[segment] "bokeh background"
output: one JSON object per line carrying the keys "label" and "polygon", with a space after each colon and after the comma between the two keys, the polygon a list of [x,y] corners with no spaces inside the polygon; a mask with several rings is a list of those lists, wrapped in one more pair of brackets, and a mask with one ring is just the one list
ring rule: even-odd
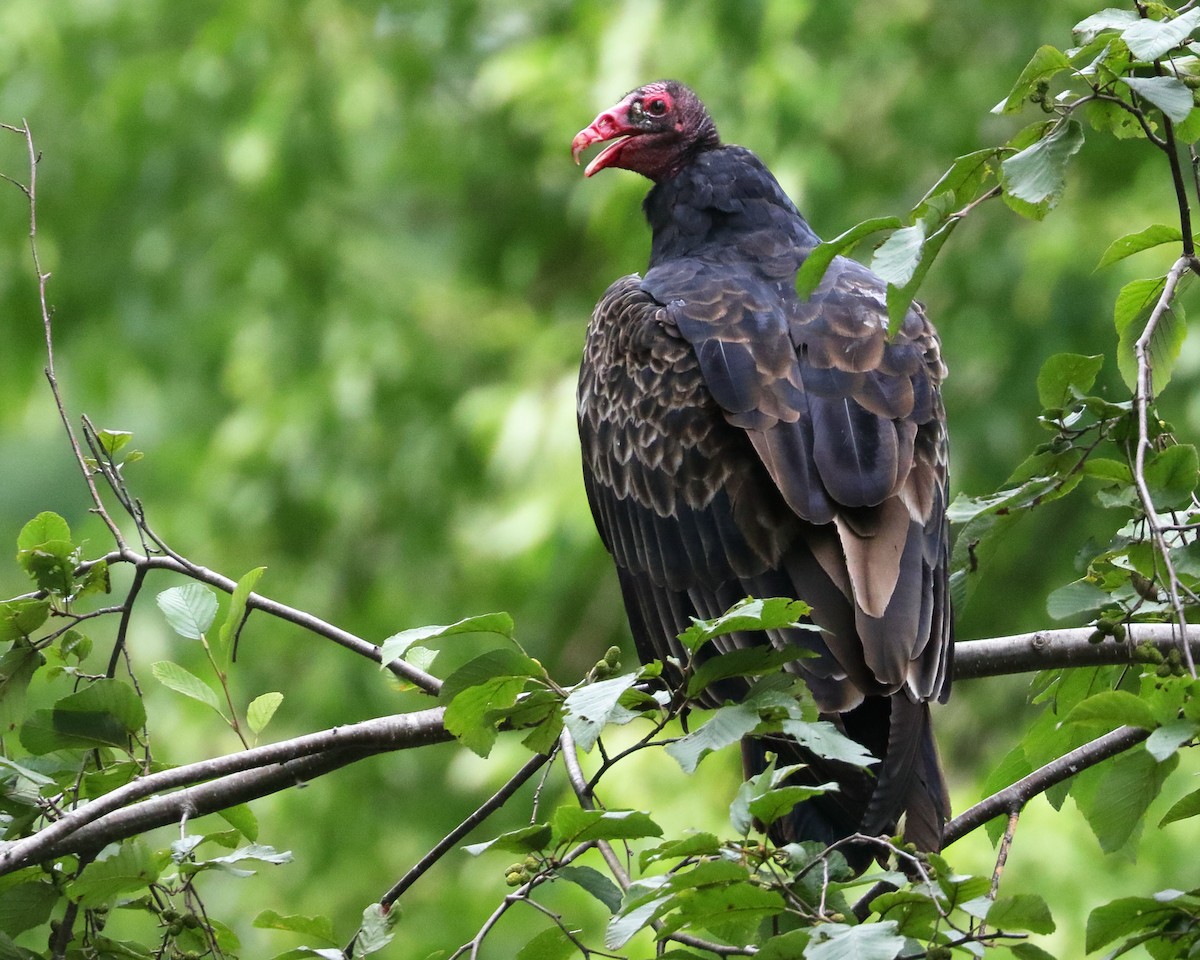
{"label": "bokeh background", "polygon": [[[1070,45],[1070,26],[1102,5],[1081,0],[968,3],[771,0],[391,0],[233,0],[187,4],[158,0],[6,0],[0,7],[0,121],[29,120],[39,149],[39,245],[51,282],[59,376],[72,414],[130,431],[146,457],[127,473],[155,528],[184,555],[233,577],[266,564],[260,589],[377,642],[405,628],[500,609],[515,615],[520,641],[569,683],[614,643],[629,644],[615,580],[592,525],[580,482],[573,418],[574,377],[589,309],[612,278],[643,268],[650,242],[639,209],[646,181],[615,171],[585,182],[568,155],[572,135],[634,85],[666,75],[689,81],[708,103],[726,140],[752,146],[769,164],[819,232],[829,237],[867,217],[906,212],[957,155],[1008,139],[1026,120],[990,115],[1038,44]],[[960,228],[921,292],[943,333],[956,491],[993,490],[1038,441],[1035,372],[1052,352],[1112,352],[1111,301],[1121,281],[1167,267],[1167,251],[1097,274],[1092,268],[1111,239],[1172,215],[1166,165],[1144,144],[1091,136],[1058,211],[1036,225],[992,202]],[[209,908],[242,935],[248,956],[270,956],[299,940],[251,929],[258,910],[326,914],[348,938],[362,909],[515,769],[521,750],[503,741],[488,762],[452,745],[372,760],[256,806],[266,842],[295,852],[294,864],[211,885]],[[99,554],[109,546],[74,468],[43,377],[44,351],[29,258],[25,198],[0,183],[0,545],[41,509],[59,511]],[[1197,885],[1184,822],[1145,839],[1139,858],[1105,857],[1070,804],[1060,816],[1039,800],[1025,817],[1005,878],[1008,891],[1035,890],[1050,898],[1061,930],[1043,944],[1079,955],[1087,910],[1115,895]],[[279,688],[287,697],[268,735],[282,737],[415,706],[368,663],[296,629],[255,616],[244,636],[234,686],[243,700]],[[1119,522],[1081,496],[1037,511],[1008,537],[958,628],[962,639],[1045,627],[1045,595],[1074,576],[1073,558],[1088,536],[1107,537]],[[398,940],[384,956],[421,957],[467,940],[502,897],[506,854],[476,860],[453,854],[408,893]],[[959,810],[978,798],[982,779],[1034,714],[1024,703],[1027,677],[962,685],[937,720]],[[720,826],[736,780],[733,755],[709,759],[693,779],[653,762],[632,765],[607,799],[658,810],[670,822]],[[237,742],[209,713],[148,683],[156,755],[176,763],[231,750]],[[139,669],[168,656],[201,671],[200,653],[170,633],[149,601],[136,618],[129,649]],[[1179,431],[1200,427],[1200,349],[1189,339],[1172,390]],[[513,913],[489,940],[489,956],[508,957],[546,920]],[[991,871],[991,848],[975,837],[950,853],[962,871]],[[23,140],[0,136],[0,172],[27,177]],[[28,589],[15,564],[0,564],[0,593]],[[556,902],[600,921],[583,896],[552,892]],[[492,832],[529,817],[525,793]],[[153,593],[178,582],[163,574],[147,584]],[[563,787],[552,779],[541,799],[551,805]],[[1111,359],[1104,381],[1120,390]]]}

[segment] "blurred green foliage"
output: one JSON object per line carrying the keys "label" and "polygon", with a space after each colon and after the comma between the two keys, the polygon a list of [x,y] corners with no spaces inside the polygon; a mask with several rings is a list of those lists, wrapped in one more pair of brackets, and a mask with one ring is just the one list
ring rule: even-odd
{"label": "blurred green foliage", "polygon": [[[39,149],[39,236],[54,308],[56,357],[69,408],[108,428],[132,431],[146,458],[127,473],[155,528],[188,557],[234,577],[265,564],[261,590],[378,642],[406,627],[500,609],[512,611],[522,643],[563,679],[575,679],[627,633],[614,577],[591,524],[579,477],[572,401],[577,360],[590,306],[613,278],[643,267],[650,242],[638,207],[646,184],[627,174],[583,182],[567,151],[573,133],[626,90],[657,75],[683,78],[703,95],[727,140],[748,144],[768,162],[820,234],[831,236],[867,217],[906,211],[955,156],[1010,137],[1018,121],[988,114],[1041,41],[1062,43],[1093,3],[1014,0],[969,8],[912,0],[884,4],[714,0],[450,0],[440,3],[264,0],[181,5],[159,0],[6,0],[0,12],[0,120],[28,119]],[[1111,238],[1172,217],[1172,194],[1155,155],[1134,143],[1089,141],[1059,211],[1039,225],[994,203],[956,232],[921,291],[944,336],[956,490],[990,491],[1039,440],[1036,371],[1049,354],[1110,350],[1112,298],[1123,281],[1169,263],[1166,251],[1093,275]],[[256,806],[267,842],[294,850],[297,862],[215,890],[211,909],[239,919],[247,955],[255,954],[249,920],[260,909],[327,914],[347,937],[364,907],[501,781],[519,753],[502,745],[487,763],[452,745],[373,760]],[[0,463],[0,543],[42,509],[60,513],[101,552],[106,533],[91,516],[42,377],[44,350],[28,256],[25,198],[0,189]],[[280,737],[397,710],[409,703],[360,661],[295,629],[253,617],[231,682],[249,694],[288,685],[272,733]],[[1074,554],[1088,537],[1111,534],[1084,501],[1054,504],[1013,530],[960,624],[960,637],[1014,633],[1046,624],[1045,596],[1076,576]],[[1034,818],[1014,851],[1009,880],[1059,871],[1060,942],[1077,951],[1085,909],[1126,889],[1186,885],[1172,839],[1150,838],[1148,863],[1098,868],[1099,848],[1069,817]],[[943,748],[962,808],[1026,722],[1023,680],[963,684],[941,719]],[[506,889],[485,863],[452,856],[406,895],[403,957],[468,939]],[[712,769],[701,779],[666,783],[652,767],[618,799],[688,819],[701,806],[683,794],[710,790],[721,818],[736,772]],[[230,734],[200,705],[164,701],[163,712],[183,719],[155,747],[173,761],[235,748]],[[129,650],[138,664],[193,657],[149,607],[136,617]],[[1175,374],[1174,397],[1200,397],[1200,345],[1189,339]],[[0,172],[24,178],[23,143],[0,137]],[[1200,401],[1174,401],[1180,427],[1200,428]],[[0,565],[0,594],[27,589],[15,565]],[[494,950],[525,942],[529,931],[500,927]],[[1100,383],[1120,384],[1110,365]]]}

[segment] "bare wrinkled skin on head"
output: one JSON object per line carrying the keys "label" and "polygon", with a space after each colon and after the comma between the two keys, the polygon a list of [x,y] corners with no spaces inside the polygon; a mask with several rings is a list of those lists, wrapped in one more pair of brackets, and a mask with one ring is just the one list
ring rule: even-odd
{"label": "bare wrinkled skin on head", "polygon": [[577,134],[572,143],[572,152],[577,163],[584,149],[599,142],[609,144],[586,166],[585,175],[590,177],[601,170],[610,167],[630,170],[657,182],[670,178],[680,171],[697,153],[720,145],[716,127],[703,104],[692,90],[678,81],[664,80],[647,84],[631,92],[615,105],[599,114],[593,122]]}

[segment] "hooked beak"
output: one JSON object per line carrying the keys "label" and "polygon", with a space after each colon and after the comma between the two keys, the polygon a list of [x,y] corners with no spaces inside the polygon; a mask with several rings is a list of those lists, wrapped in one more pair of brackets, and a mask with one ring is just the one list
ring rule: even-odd
{"label": "hooked beak", "polygon": [[590,146],[597,143],[613,141],[589,163],[584,172],[588,178],[606,167],[614,165],[626,143],[641,131],[628,120],[628,109],[633,95],[598,115],[592,123],[577,134],[571,144],[572,155],[576,163],[580,162],[580,154]]}

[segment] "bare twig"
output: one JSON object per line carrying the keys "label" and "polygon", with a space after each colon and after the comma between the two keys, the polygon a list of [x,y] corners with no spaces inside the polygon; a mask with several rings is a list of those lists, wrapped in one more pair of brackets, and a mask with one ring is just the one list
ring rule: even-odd
{"label": "bare twig", "polygon": [[1021,809],[1014,809],[1010,811],[1004,835],[998,850],[988,897],[993,900],[997,897],[1001,879],[1009,854],[1021,813]]}

